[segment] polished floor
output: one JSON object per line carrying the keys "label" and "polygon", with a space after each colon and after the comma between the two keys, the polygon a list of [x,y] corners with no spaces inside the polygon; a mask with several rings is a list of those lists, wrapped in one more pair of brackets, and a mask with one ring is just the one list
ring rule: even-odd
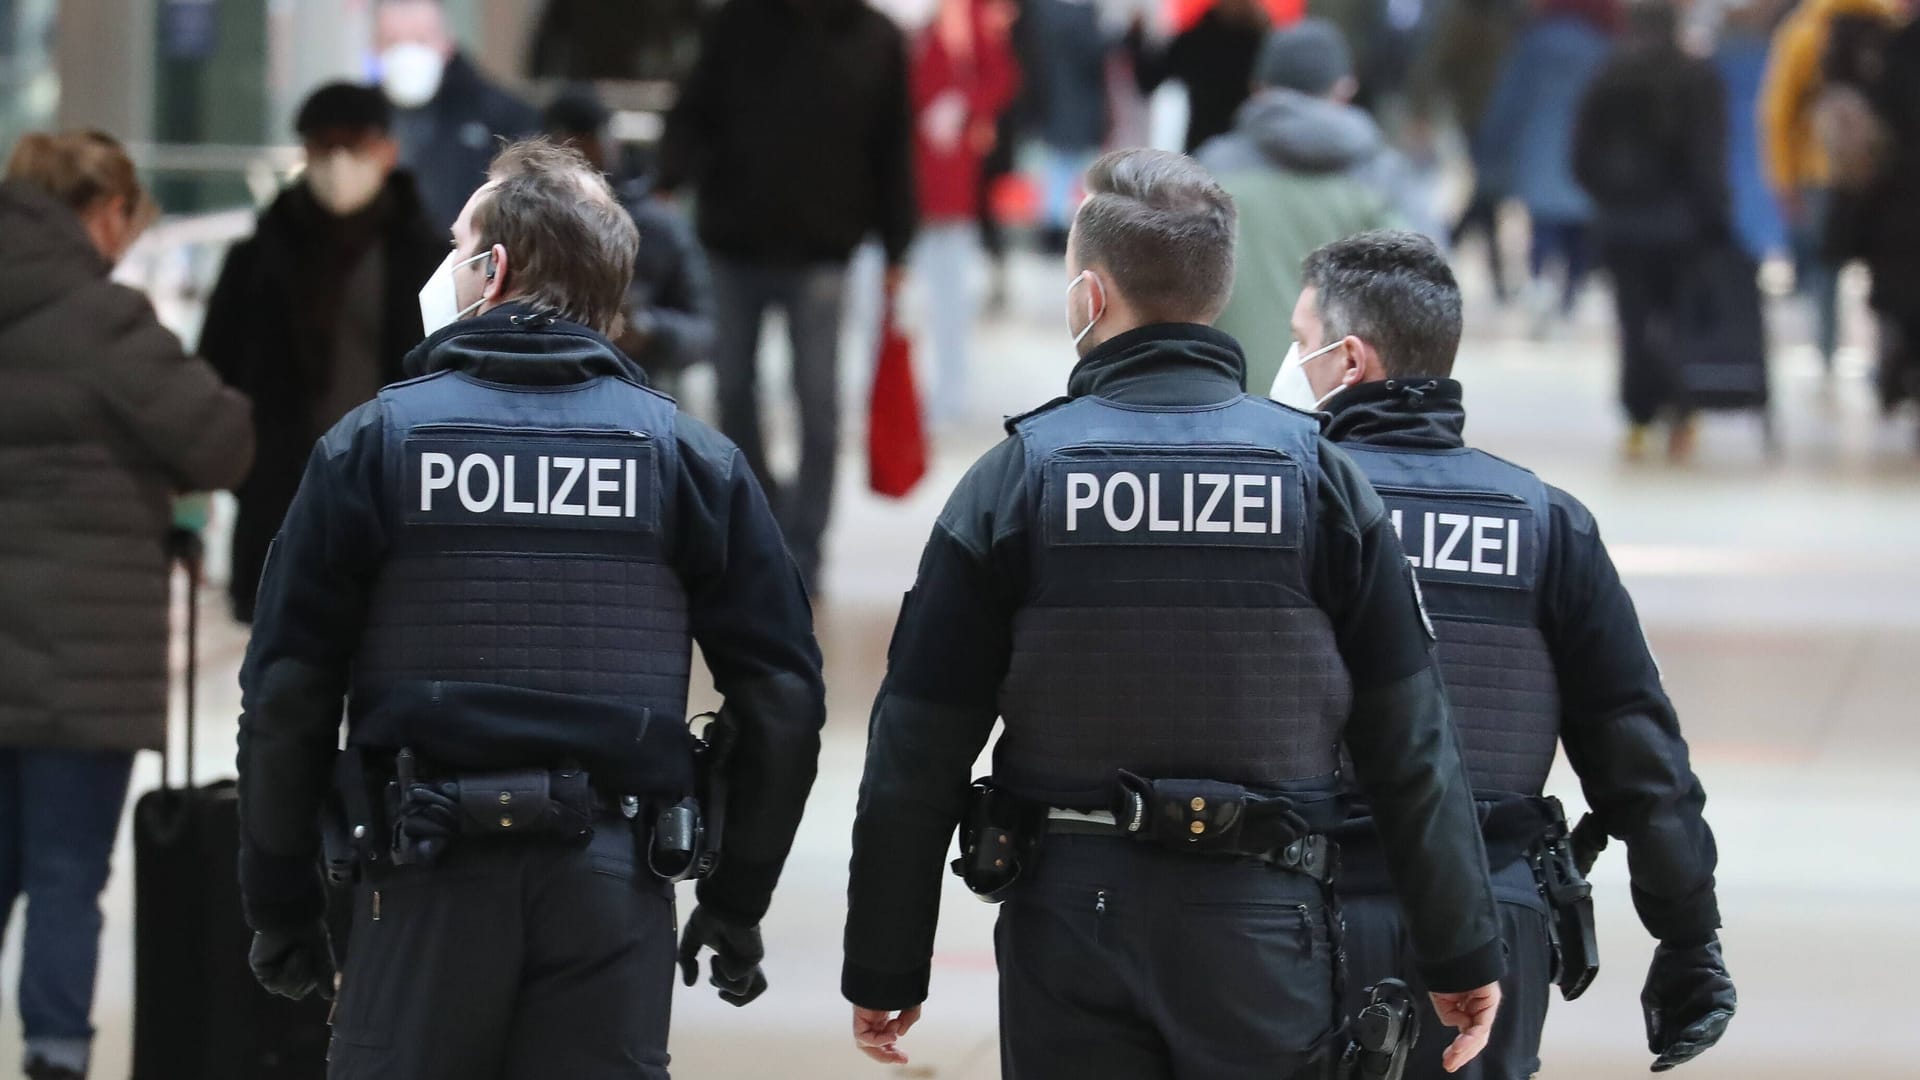
{"label": "polished floor", "polygon": [[[1724,1044],[1682,1073],[1697,1080],[1771,1080],[1818,1075],[1919,1077],[1920,1025],[1913,1023],[1909,972],[1920,966],[1920,850],[1910,826],[1920,812],[1920,547],[1920,471],[1911,419],[1882,420],[1864,381],[1864,341],[1847,351],[1830,379],[1801,346],[1798,313],[1781,304],[1775,373],[1782,451],[1770,460],[1749,417],[1710,417],[1695,461],[1683,467],[1622,461],[1605,297],[1593,295],[1575,320],[1534,342],[1519,316],[1475,304],[1458,374],[1467,382],[1471,437],[1578,494],[1594,509],[1638,604],[1693,747],[1720,843],[1726,954],[1741,991],[1741,1009]],[[981,419],[941,432],[936,472],[912,499],[892,503],[866,494],[861,457],[848,454],[818,624],[828,660],[831,711],[819,784],[766,930],[772,992],[746,1011],[723,1005],[704,988],[679,994],[673,1049],[678,1077],[753,1080],[882,1076],[976,1080],[997,1075],[991,911],[950,883],[927,1017],[906,1043],[913,1064],[888,1071],[855,1054],[837,987],[848,835],[871,697],[881,677],[886,638],[934,513],[967,464],[998,435],[993,415],[1020,411],[1059,393],[1071,358],[1059,315],[1061,275],[1036,261],[1019,266],[1011,315],[982,326],[972,400]],[[1582,1002],[1552,1011],[1541,1076],[1564,1080],[1637,1075],[1648,1065],[1636,997],[1652,945],[1631,915],[1623,858],[1613,852],[1595,874],[1605,964],[1598,982]],[[125,1077],[131,1004],[130,854],[123,842],[108,897],[96,1077]],[[216,616],[206,635],[201,762],[230,770],[240,631]],[[0,1018],[0,1072],[18,1056],[17,1020]],[[8,1003],[18,954],[16,926],[3,972]],[[1553,789],[1577,806],[1577,781],[1563,771]],[[136,791],[156,783],[157,761],[142,760]]]}

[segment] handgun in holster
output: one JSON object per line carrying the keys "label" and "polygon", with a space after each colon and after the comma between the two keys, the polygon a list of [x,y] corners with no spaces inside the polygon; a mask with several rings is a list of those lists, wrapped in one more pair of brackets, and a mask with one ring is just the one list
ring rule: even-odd
{"label": "handgun in holster", "polygon": [[1341,1062],[1339,1073],[1341,1080],[1401,1080],[1419,1034],[1419,1012],[1412,994],[1403,981],[1386,978],[1367,990],[1368,1002],[1351,1021],[1351,1041]]}
{"label": "handgun in holster", "polygon": [[649,821],[636,814],[635,829],[647,831],[643,841],[648,866],[655,876],[670,882],[710,876],[717,868],[723,851],[730,759],[739,736],[739,721],[725,713],[705,713],[691,719],[689,728],[705,719],[705,726],[693,733],[695,794],[658,809]]}
{"label": "handgun in holster", "polygon": [[1548,927],[1554,963],[1553,976],[1565,1000],[1572,1001],[1584,993],[1598,973],[1599,961],[1595,918],[1590,886],[1578,867],[1565,812],[1558,799],[1550,796],[1541,800],[1548,819],[1545,831],[1529,856],[1539,890],[1549,909]]}
{"label": "handgun in holster", "polygon": [[990,781],[978,780],[971,786],[968,810],[960,831],[960,856],[950,866],[976,896],[991,904],[1004,900],[1014,884],[1037,864],[1041,837],[1045,827],[1045,807],[993,786]]}

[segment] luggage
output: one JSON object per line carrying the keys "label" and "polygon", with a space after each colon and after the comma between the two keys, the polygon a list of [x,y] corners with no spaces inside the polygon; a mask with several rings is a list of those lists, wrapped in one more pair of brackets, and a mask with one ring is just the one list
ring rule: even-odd
{"label": "luggage", "polygon": [[176,540],[175,554],[189,570],[188,646],[185,682],[186,787],[172,787],[169,755],[163,755],[162,787],[139,798],[134,811],[135,879],[135,1006],[132,1080],[323,1080],[326,1073],[329,1003],[316,997],[297,1003],[272,996],[257,985],[246,962],[251,935],[243,920],[237,876],[238,822],[236,785],[230,780],[193,787],[199,567],[198,552]]}
{"label": "luggage", "polygon": [[1752,410],[1758,413],[1768,451],[1778,449],[1771,419],[1764,312],[1756,262],[1729,239],[1701,248],[1683,272],[1677,298],[1676,391],[1678,402],[1689,410]]}

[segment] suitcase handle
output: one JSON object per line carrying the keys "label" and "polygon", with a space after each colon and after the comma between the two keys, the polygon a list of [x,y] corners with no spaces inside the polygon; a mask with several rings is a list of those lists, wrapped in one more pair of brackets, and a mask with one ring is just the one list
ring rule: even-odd
{"label": "suitcase handle", "polygon": [[[199,613],[199,591],[203,582],[204,546],[198,533],[188,529],[176,527],[170,531],[167,543],[169,566],[178,564],[187,572],[187,639],[184,678],[185,766],[184,787],[191,789],[194,783],[195,759]],[[172,790],[171,732],[162,744],[162,790]]]}

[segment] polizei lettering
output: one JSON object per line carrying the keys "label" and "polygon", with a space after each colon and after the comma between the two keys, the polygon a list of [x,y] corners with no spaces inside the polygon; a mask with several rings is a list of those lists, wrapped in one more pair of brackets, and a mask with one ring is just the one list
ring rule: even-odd
{"label": "polizei lettering", "polygon": [[1274,459],[1057,461],[1048,470],[1045,511],[1049,537],[1055,544],[1121,544],[1295,546],[1303,504],[1297,483],[1298,469],[1289,461]]}
{"label": "polizei lettering", "polygon": [[1531,508],[1524,505],[1504,506],[1422,499],[1385,497],[1390,519],[1400,537],[1407,559],[1423,579],[1512,587],[1529,587],[1533,573],[1534,520]]}
{"label": "polizei lettering", "polygon": [[481,442],[461,440],[408,440],[405,462],[405,515],[408,521],[452,524],[587,528],[631,528],[656,518],[653,447],[643,441],[545,436]]}

